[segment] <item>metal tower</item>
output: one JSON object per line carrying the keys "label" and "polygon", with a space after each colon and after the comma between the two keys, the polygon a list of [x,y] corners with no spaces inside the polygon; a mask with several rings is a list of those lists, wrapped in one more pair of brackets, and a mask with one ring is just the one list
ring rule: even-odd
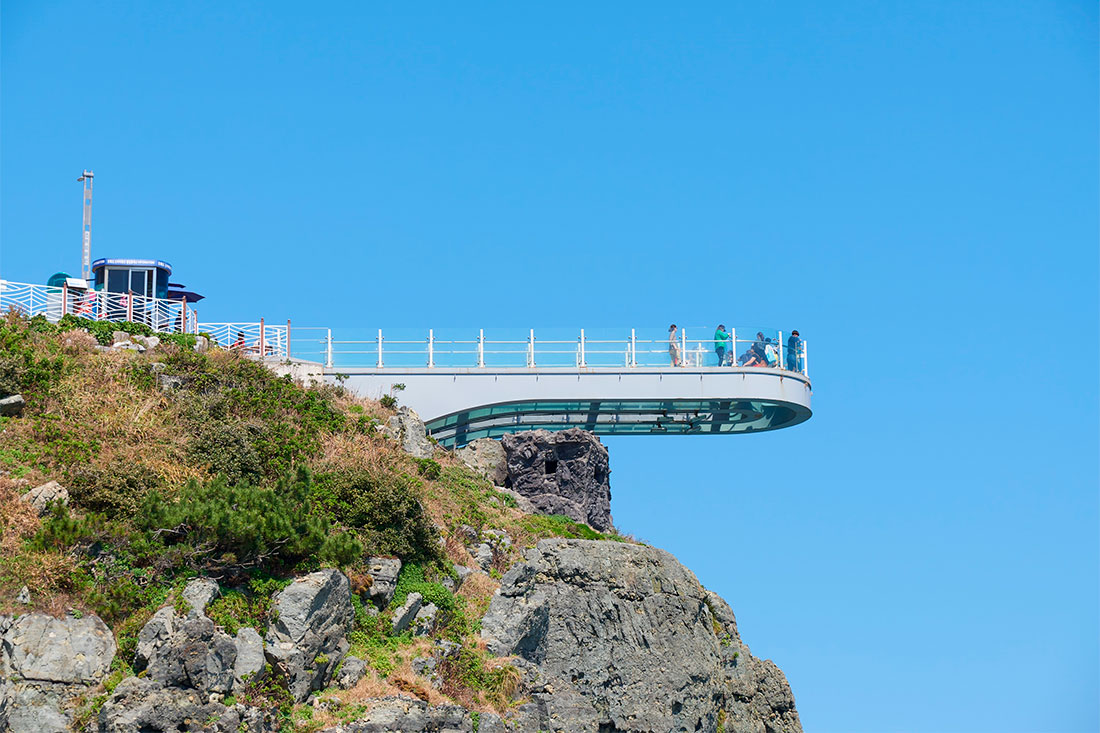
{"label": "metal tower", "polygon": [[89,170],[84,170],[82,176],[77,180],[84,183],[83,192],[83,217],[82,240],[82,258],[81,277],[86,281],[91,279],[91,263],[90,240],[93,183],[94,173]]}

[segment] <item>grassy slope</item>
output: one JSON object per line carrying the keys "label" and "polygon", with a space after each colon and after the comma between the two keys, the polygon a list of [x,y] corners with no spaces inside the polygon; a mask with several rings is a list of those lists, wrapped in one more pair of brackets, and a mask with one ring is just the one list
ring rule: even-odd
{"label": "grassy slope", "polygon": [[[337,387],[302,388],[235,354],[218,351],[198,355],[184,345],[166,344],[147,354],[96,351],[93,335],[8,314],[0,322],[0,393],[22,392],[29,404],[21,418],[0,418],[0,612],[25,612],[13,599],[24,584],[32,589],[32,609],[59,614],[71,609],[98,613],[114,630],[121,646],[109,687],[128,674],[137,632],[156,608],[173,601],[187,578],[206,574],[222,582],[224,596],[209,609],[211,617],[231,631],[243,623],[264,627],[271,594],[295,574],[338,564],[359,588],[369,581],[362,563],[368,555],[400,556],[406,563],[398,593],[416,589],[445,609],[445,624],[434,634],[463,644],[462,654],[442,667],[442,693],[411,672],[409,662],[431,642],[388,635],[388,614],[372,616],[359,607],[352,650],[371,662],[371,673],[353,690],[331,694],[335,709],[324,713],[280,703],[289,728],[308,729],[354,716],[372,697],[404,691],[438,703],[448,698],[479,710],[506,708],[516,675],[507,665],[488,659],[478,645],[477,623],[497,585],[491,577],[475,576],[454,596],[439,583],[456,564],[474,565],[458,535],[460,525],[509,531],[515,544],[495,558],[493,577],[517,560],[524,548],[547,536],[602,537],[586,527],[561,518],[526,516],[511,501],[446,453],[436,461],[413,460],[374,430],[390,413],[376,402],[358,399]],[[50,479],[70,488],[71,508],[40,520],[17,495]],[[280,705],[278,689],[255,689],[244,697]],[[183,386],[166,393],[157,387],[162,377],[178,377]]]}

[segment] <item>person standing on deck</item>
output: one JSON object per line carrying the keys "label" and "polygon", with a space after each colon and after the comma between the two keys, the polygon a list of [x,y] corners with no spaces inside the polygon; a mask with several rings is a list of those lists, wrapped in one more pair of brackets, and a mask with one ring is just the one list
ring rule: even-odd
{"label": "person standing on deck", "polygon": [[788,370],[802,372],[801,359],[802,343],[798,330],[793,330],[787,342],[786,365]]}
{"label": "person standing on deck", "polygon": [[680,345],[677,336],[677,326],[673,323],[669,328],[669,353],[673,367],[677,367],[681,366]]}
{"label": "person standing on deck", "polygon": [[729,344],[731,336],[725,329],[724,325],[719,324],[714,335],[714,345],[716,354],[718,358],[718,366],[722,366],[726,365],[726,353],[733,353],[729,348]]}

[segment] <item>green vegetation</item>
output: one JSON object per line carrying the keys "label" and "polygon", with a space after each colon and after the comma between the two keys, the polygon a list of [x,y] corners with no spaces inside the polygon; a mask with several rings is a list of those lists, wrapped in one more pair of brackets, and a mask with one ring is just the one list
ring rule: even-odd
{"label": "green vegetation", "polygon": [[[272,616],[272,596],[296,575],[325,566],[338,566],[363,582],[355,585],[351,653],[369,661],[374,685],[425,695],[426,683],[410,678],[408,662],[431,644],[422,637],[391,633],[392,613],[413,591],[440,609],[433,635],[460,645],[439,667],[444,694],[472,709],[503,709],[511,703],[519,673],[505,662],[491,659],[478,647],[479,624],[500,575],[531,543],[548,536],[615,539],[563,517],[525,516],[514,501],[442,451],[431,459],[413,459],[375,431],[390,415],[385,405],[352,397],[341,387],[302,388],[242,355],[217,349],[195,353],[193,336],[158,334],[162,344],[147,353],[96,350],[95,345],[111,343],[114,331],[149,334],[144,324],[96,323],[67,315],[59,324],[9,314],[0,319],[0,393],[22,393],[29,403],[21,417],[0,419],[0,612],[23,611],[13,601],[23,584],[32,588],[32,609],[97,613],[112,628],[118,642],[118,655],[104,692],[97,691],[79,706],[78,719],[91,722],[116,683],[130,674],[139,631],[162,606],[182,607],[181,588],[196,575],[217,578],[222,594],[208,605],[205,613],[230,635],[248,625],[264,635]],[[471,564],[460,529],[464,524],[477,530],[505,529],[515,541],[497,557],[491,576],[477,575],[454,594],[443,584],[456,564]],[[322,724],[292,703],[277,675],[267,674],[235,692],[237,701],[274,710],[285,729],[307,730]],[[379,614],[361,600],[370,585],[366,558],[395,555],[404,562],[391,607]],[[28,487],[57,479],[70,491],[70,506],[56,505],[44,519],[17,497]],[[363,709],[353,698],[327,714],[346,723]],[[179,386],[166,393],[159,388],[163,377]]]}

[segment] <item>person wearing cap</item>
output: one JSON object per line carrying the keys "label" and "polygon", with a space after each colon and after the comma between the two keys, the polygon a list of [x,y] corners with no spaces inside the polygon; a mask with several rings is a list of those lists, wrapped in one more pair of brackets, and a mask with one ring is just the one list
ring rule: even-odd
{"label": "person wearing cap", "polygon": [[724,325],[720,324],[717,329],[714,335],[715,352],[718,358],[718,365],[723,367],[726,363],[726,355],[729,349],[730,334],[725,329]]}
{"label": "person wearing cap", "polygon": [[672,362],[672,366],[677,367],[681,366],[680,345],[677,339],[677,326],[673,323],[669,328],[669,354]]}
{"label": "person wearing cap", "polygon": [[801,357],[802,343],[799,332],[793,329],[787,342],[786,364],[787,370],[802,372]]}

